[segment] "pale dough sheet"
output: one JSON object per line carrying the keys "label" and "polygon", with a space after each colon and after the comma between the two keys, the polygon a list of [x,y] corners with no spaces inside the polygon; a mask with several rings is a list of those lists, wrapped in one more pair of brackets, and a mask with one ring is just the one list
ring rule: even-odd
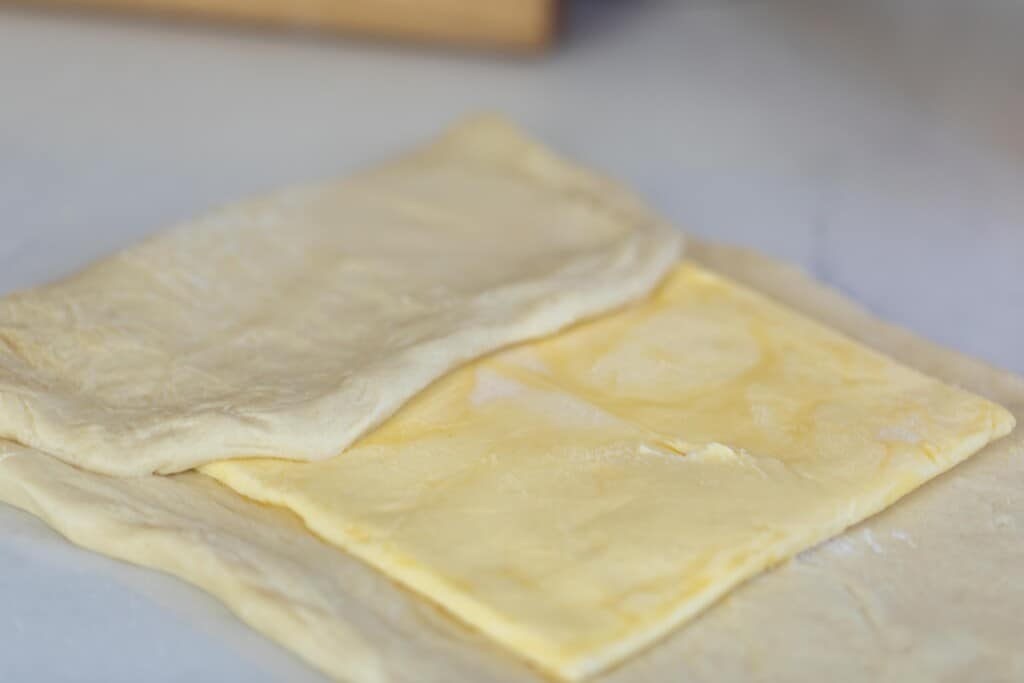
{"label": "pale dough sheet", "polygon": [[602,313],[647,294],[676,261],[682,238],[616,185],[553,155],[500,118],[478,118],[461,125],[423,149],[345,180],[291,188],[227,207],[121,252],[64,281],[0,299],[0,434],[92,471],[122,476],[182,471],[211,460],[267,454],[299,460],[321,459],[337,454],[432,381],[460,363],[505,345],[551,333],[580,319]]}
{"label": "pale dough sheet", "polygon": [[[752,580],[653,649],[598,678],[609,681],[844,681],[1019,680],[1024,671],[1018,636],[1024,629],[1024,591],[1015,580],[1024,559],[1024,443],[1020,429],[886,511],[840,537]],[[121,480],[84,472],[44,454],[10,444],[0,456],[0,498],[35,513],[81,546],[174,573],[216,594],[244,620],[338,678],[362,681],[537,680],[524,666],[359,563],[304,532],[291,514],[250,503],[199,474]],[[1024,381],[944,350],[871,318],[854,304],[789,269],[746,251],[692,244],[690,257],[784,302],[924,372],[993,399],[1024,418]]]}

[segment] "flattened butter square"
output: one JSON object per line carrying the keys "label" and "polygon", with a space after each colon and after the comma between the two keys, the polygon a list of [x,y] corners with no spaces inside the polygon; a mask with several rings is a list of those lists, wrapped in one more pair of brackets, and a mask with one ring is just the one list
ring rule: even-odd
{"label": "flattened butter square", "polygon": [[989,401],[911,370],[708,270],[684,262],[647,302],[538,342],[510,349],[466,366],[431,386],[380,428],[346,452],[326,461],[301,464],[269,459],[218,462],[202,470],[247,497],[293,509],[314,532],[438,604],[551,675],[572,681],[600,671],[646,646],[692,617],[738,583],[870,516],[1014,428],[1011,414]]}

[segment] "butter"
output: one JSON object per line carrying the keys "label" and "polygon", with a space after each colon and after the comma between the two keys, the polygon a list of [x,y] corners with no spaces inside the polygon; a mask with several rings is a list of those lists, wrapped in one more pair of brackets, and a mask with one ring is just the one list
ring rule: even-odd
{"label": "butter", "polygon": [[247,497],[292,509],[314,532],[418,592],[553,676],[571,681],[601,671],[687,621],[738,583],[866,518],[1012,429],[1013,417],[997,405],[909,369],[707,270],[685,263],[644,304],[469,364],[426,389],[385,424],[343,454],[322,462],[301,464],[269,459],[218,462],[201,470]]}

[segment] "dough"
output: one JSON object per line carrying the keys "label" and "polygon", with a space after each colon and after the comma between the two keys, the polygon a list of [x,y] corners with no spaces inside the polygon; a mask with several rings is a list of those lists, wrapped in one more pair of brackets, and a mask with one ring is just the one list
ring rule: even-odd
{"label": "dough", "polygon": [[[608,683],[675,680],[703,682],[778,681],[839,681],[1019,680],[1024,668],[1018,637],[1024,626],[1024,592],[1012,579],[1024,551],[1024,438],[1019,430],[857,528],[745,584],[655,648],[598,677]],[[539,680],[516,661],[345,554],[302,532],[290,513],[249,502],[198,474],[118,479],[82,471],[39,452],[9,444],[0,451],[0,498],[35,513],[77,544],[127,560],[171,572],[212,592],[250,625],[286,645],[323,670],[342,680],[430,682]],[[689,256],[924,372],[1002,402],[1020,419],[1024,414],[1024,381],[933,345],[876,320],[839,295],[766,258],[739,250],[691,243]]]}
{"label": "dough", "polygon": [[681,237],[616,186],[554,156],[499,119],[483,117],[464,124],[420,151],[347,180],[288,189],[220,210],[111,257],[62,282],[0,300],[0,434],[93,471],[120,476],[176,472],[216,459],[260,455],[309,460],[333,456],[387,417],[423,387],[458,364],[508,344],[543,335],[646,295],[677,259]]}
{"label": "dough", "polygon": [[687,263],[677,269],[650,299],[626,311],[598,319],[551,338],[509,350],[465,366],[429,387],[378,429],[337,457],[312,464],[276,460],[238,460],[207,465],[200,470],[256,501],[285,506],[300,516],[314,533],[381,569],[559,679],[578,679],[609,667],[693,616],[737,583],[869,516],[1013,429],[1013,416],[995,404],[912,371],[705,269]]}

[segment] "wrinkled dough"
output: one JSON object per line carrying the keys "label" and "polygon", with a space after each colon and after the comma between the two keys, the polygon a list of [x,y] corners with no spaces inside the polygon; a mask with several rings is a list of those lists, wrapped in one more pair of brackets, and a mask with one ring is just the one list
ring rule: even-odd
{"label": "wrinkled dough", "polygon": [[[868,522],[731,592],[728,599],[644,654],[599,676],[603,683],[680,680],[696,683],[808,683],[826,680],[838,683],[930,681],[939,679],[1020,680],[1024,667],[1018,637],[1024,627],[1024,590],[992,569],[1015,566],[1024,551],[1024,441],[1020,429]],[[340,680],[362,683],[521,683],[539,677],[371,568],[305,532],[289,511],[253,503],[200,474],[114,478],[77,469],[41,452],[0,442],[0,499],[30,511],[82,547],[174,574],[210,592],[250,625]],[[1003,402],[1020,420],[1024,413],[1024,380],[933,345],[871,317],[852,302],[792,270],[751,252],[693,242],[687,248],[694,258],[925,372]],[[470,397],[485,402],[509,395],[514,383],[481,381]],[[729,451],[710,446],[687,457],[730,459]]]}
{"label": "wrinkled dough", "polygon": [[211,460],[260,455],[313,461],[335,455],[387,417],[419,390],[458,364],[511,343],[540,336],[646,295],[677,259],[682,238],[620,188],[550,153],[498,118],[478,118],[463,124],[425,148],[351,178],[283,190],[224,208],[101,261],[68,280],[0,299],[0,434],[90,470],[117,475],[177,472]]}

